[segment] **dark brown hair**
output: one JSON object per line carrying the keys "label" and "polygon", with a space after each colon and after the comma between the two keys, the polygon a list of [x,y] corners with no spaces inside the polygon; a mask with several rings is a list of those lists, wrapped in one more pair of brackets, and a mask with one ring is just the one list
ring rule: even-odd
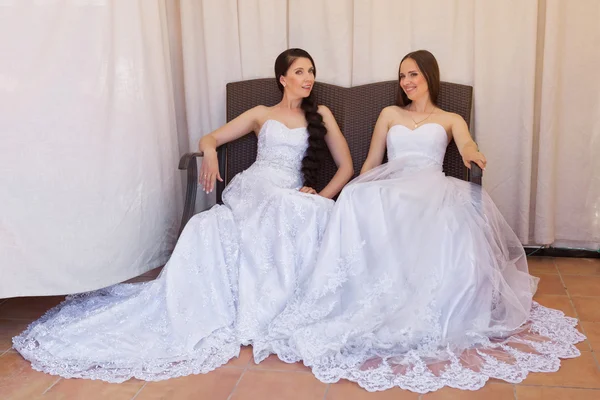
{"label": "dark brown hair", "polygon": [[[427,82],[430,98],[433,104],[437,105],[440,87],[440,76],[438,63],[432,53],[426,50],[419,50],[406,54],[400,63],[398,71],[398,81],[400,86],[400,66],[406,59],[410,59],[414,60]],[[412,102],[401,87],[398,88],[397,106],[404,107]]]}
{"label": "dark brown hair", "polygon": [[[317,112],[318,107],[311,91],[310,95],[302,100],[301,107],[305,114],[305,118],[308,124],[307,128],[309,135],[308,141],[309,145],[302,161],[302,171],[304,179],[304,186],[315,188],[317,179],[317,171],[325,155],[326,144],[324,138],[327,132],[323,122],[322,116]],[[277,85],[283,94],[284,88],[280,81],[280,76],[285,76],[288,70],[294,61],[299,58],[308,58],[312,64],[314,71],[316,77],[316,69],[314,61],[307,51],[297,48],[291,48],[281,53],[276,59],[274,68]]]}

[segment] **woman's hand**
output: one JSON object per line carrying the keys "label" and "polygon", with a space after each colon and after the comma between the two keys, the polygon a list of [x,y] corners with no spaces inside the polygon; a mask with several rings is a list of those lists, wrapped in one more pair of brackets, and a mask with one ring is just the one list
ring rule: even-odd
{"label": "woman's hand", "polygon": [[310,194],[317,194],[317,191],[311,187],[303,186],[300,190],[300,192]]}
{"label": "woman's hand", "polygon": [[470,169],[471,167],[471,162],[476,163],[484,171],[487,163],[485,156],[480,152],[476,150],[472,150],[468,149],[470,150],[464,152],[462,156],[464,165]]}
{"label": "woman's hand", "polygon": [[202,162],[200,170],[199,178],[199,182],[202,186],[203,189],[207,194],[212,192],[215,186],[216,178],[221,182],[224,182],[220,175],[217,154],[215,150],[209,150],[204,152],[204,156]]}
{"label": "woman's hand", "polygon": [[198,150],[204,154],[199,175],[199,183],[207,194],[213,191],[217,180],[224,182],[220,175],[216,149],[220,146],[235,140],[243,136],[252,131],[258,131],[258,121],[263,120],[268,112],[269,108],[264,106],[256,106],[240,115],[225,125],[207,135],[203,136],[199,143]]}

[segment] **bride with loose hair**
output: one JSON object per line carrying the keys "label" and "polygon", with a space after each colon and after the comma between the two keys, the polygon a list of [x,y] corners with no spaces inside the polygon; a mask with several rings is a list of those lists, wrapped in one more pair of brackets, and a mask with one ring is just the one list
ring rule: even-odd
{"label": "bride with loose hair", "polygon": [[[443,175],[442,166],[448,141],[454,140],[467,167],[475,163],[485,170],[487,161],[474,142],[462,117],[442,110],[437,105],[440,83],[438,63],[430,52],[421,50],[405,55],[399,67],[399,104],[384,109],[377,120],[369,152],[359,177],[344,188],[333,210],[313,273],[297,296],[269,326],[270,349],[259,355],[258,362],[272,352],[287,362],[302,360],[322,382],[335,382],[342,378],[354,381],[369,391],[384,390],[395,386],[421,393],[437,390],[445,386],[473,390],[481,388],[490,377],[514,383],[522,382],[530,371],[547,372],[559,370],[560,358],[577,357],[580,353],[574,345],[585,338],[576,329],[577,320],[533,302],[538,280],[530,275],[523,247],[490,198],[480,186]],[[389,161],[382,165],[386,149]]]}

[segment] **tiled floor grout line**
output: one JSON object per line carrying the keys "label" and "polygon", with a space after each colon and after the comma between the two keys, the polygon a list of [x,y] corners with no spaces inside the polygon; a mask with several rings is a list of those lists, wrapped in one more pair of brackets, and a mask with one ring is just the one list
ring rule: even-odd
{"label": "tiled floor grout line", "polygon": [[[575,315],[578,321],[579,328],[583,334],[587,337],[587,335],[584,327],[579,316],[578,310],[575,306],[574,302],[573,302],[571,294],[565,284],[564,279],[553,257],[552,260],[559,273],[559,276],[567,294],[570,303],[572,307],[575,312]],[[594,350],[591,345],[587,340],[587,345],[591,351],[591,354],[598,370],[600,370],[600,363],[596,355]]]}
{"label": "tiled floor grout line", "polygon": [[331,384],[327,384],[326,389],[323,396],[322,400],[326,400]]}
{"label": "tiled floor grout line", "polygon": [[556,271],[559,275],[561,274],[560,269],[559,269],[554,257],[551,258],[552,263],[554,266]]}
{"label": "tiled floor grout line", "polygon": [[146,386],[148,383],[149,382],[144,382],[144,383],[136,393],[131,399],[131,400],[135,400],[135,399],[141,392]]}
{"label": "tiled floor grout line", "polygon": [[571,296],[571,295],[564,281],[562,274],[558,268],[554,259],[553,257],[552,261],[556,268],[558,272],[559,277],[564,288],[568,298],[573,310],[574,310],[577,320],[580,321],[579,315]]}
{"label": "tiled floor grout line", "polygon": [[526,384],[520,383],[522,384],[518,384],[518,386],[527,387],[534,387],[553,388],[572,389],[587,390],[600,391],[600,388],[594,388],[575,386],[564,386],[548,384]]}
{"label": "tiled floor grout line", "polygon": [[597,355],[596,352],[592,351],[592,356],[596,362],[598,368],[600,371],[600,363]]}
{"label": "tiled floor grout line", "polygon": [[[597,356],[595,351],[592,351],[591,353],[593,358],[596,363],[598,369],[600,370],[600,363]],[[584,330],[584,334],[585,336],[585,332]]]}
{"label": "tiled floor grout line", "polygon": [[[587,336],[577,309],[572,299],[571,293],[569,291],[564,281],[564,279],[553,257],[552,261],[557,269],[563,286],[564,286],[570,303],[572,307],[575,312],[575,315],[578,321],[579,328],[583,334],[587,337]],[[600,363],[588,340],[586,344],[588,346],[591,352],[592,357],[596,365],[597,369],[600,369]]]}
{"label": "tiled floor grout line", "polygon": [[230,400],[242,379],[242,378],[246,372],[249,368],[253,359],[252,355],[244,367],[241,374],[236,383],[232,389],[227,399],[228,400]]}
{"label": "tiled floor grout line", "polygon": [[[573,308],[575,311],[577,318],[579,322],[579,328],[583,334],[587,337],[588,336],[580,318],[579,317],[578,312],[568,290],[566,290],[571,304]],[[589,342],[588,340],[588,345],[590,348],[592,356],[597,367],[600,371],[600,361],[597,356],[596,353]],[[563,279],[562,274],[559,269],[559,274],[563,283],[564,286],[566,286]],[[598,297],[596,296],[577,296],[580,297]],[[583,275],[579,275],[575,274],[575,276],[581,276]]]}
{"label": "tiled floor grout line", "polygon": [[227,400],[231,400],[231,399],[235,392],[244,375],[247,371],[248,370],[247,368],[242,371],[242,372],[236,383],[232,389],[227,399]]}
{"label": "tiled floor grout line", "polygon": [[[583,334],[587,337],[586,333],[580,318],[577,308],[576,308],[571,295],[564,280],[563,275],[558,266],[554,257],[552,257],[551,260],[553,265],[557,272],[560,279],[562,285],[565,290],[571,306],[575,313],[575,317],[577,318],[578,322],[579,328]],[[594,351],[588,341],[588,347],[590,348],[592,357],[598,369],[600,369],[600,363]],[[569,388],[574,388],[572,387],[555,386],[539,385],[542,386],[548,387]],[[596,390],[600,390],[598,389],[581,388],[579,389]],[[539,386],[537,385],[521,385],[524,386]],[[517,398],[516,393],[516,385],[515,388],[515,398]]]}
{"label": "tiled floor grout line", "polygon": [[[587,335],[584,327],[580,320],[578,318],[578,328],[583,334],[587,339]],[[589,348],[590,346],[590,351],[593,352],[593,348],[591,348],[591,344],[588,344]]]}
{"label": "tiled floor grout line", "polygon": [[287,373],[294,373],[307,374],[311,374],[313,373],[309,370],[310,371],[292,370],[278,369],[258,368],[250,368],[251,370],[256,371],[270,372]]}
{"label": "tiled floor grout line", "polygon": [[47,388],[46,389],[42,394],[43,395],[44,395],[55,386],[58,382],[62,380],[62,377],[59,377],[58,379]]}

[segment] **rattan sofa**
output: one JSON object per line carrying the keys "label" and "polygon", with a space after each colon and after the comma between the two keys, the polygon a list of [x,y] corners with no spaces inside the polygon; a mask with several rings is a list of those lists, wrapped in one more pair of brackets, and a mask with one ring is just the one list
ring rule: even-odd
{"label": "rattan sofa", "polygon": [[[399,86],[396,80],[369,84],[348,88],[317,82],[313,89],[318,103],[330,108],[349,145],[356,175],[366,159],[374,126],[380,112],[384,107],[395,104]],[[230,121],[245,111],[257,105],[274,105],[280,101],[281,95],[273,78],[267,78],[235,82],[227,84],[227,120]],[[216,188],[217,202],[221,202],[223,189],[234,176],[248,167],[256,160],[257,135],[249,134],[237,140],[222,146],[218,150],[220,172],[224,182],[218,182]],[[461,115],[470,124],[472,101],[472,87],[454,83],[442,82],[438,102],[440,108]],[[180,160],[179,169],[187,171],[187,183],[184,209],[179,232],[193,215],[198,182],[196,157],[201,157],[202,153],[185,153]],[[481,185],[482,172],[475,164],[471,171],[465,167],[455,144],[452,142],[448,145],[443,166],[445,174]],[[336,172],[336,166],[329,154],[320,170],[316,190],[322,189]]]}

